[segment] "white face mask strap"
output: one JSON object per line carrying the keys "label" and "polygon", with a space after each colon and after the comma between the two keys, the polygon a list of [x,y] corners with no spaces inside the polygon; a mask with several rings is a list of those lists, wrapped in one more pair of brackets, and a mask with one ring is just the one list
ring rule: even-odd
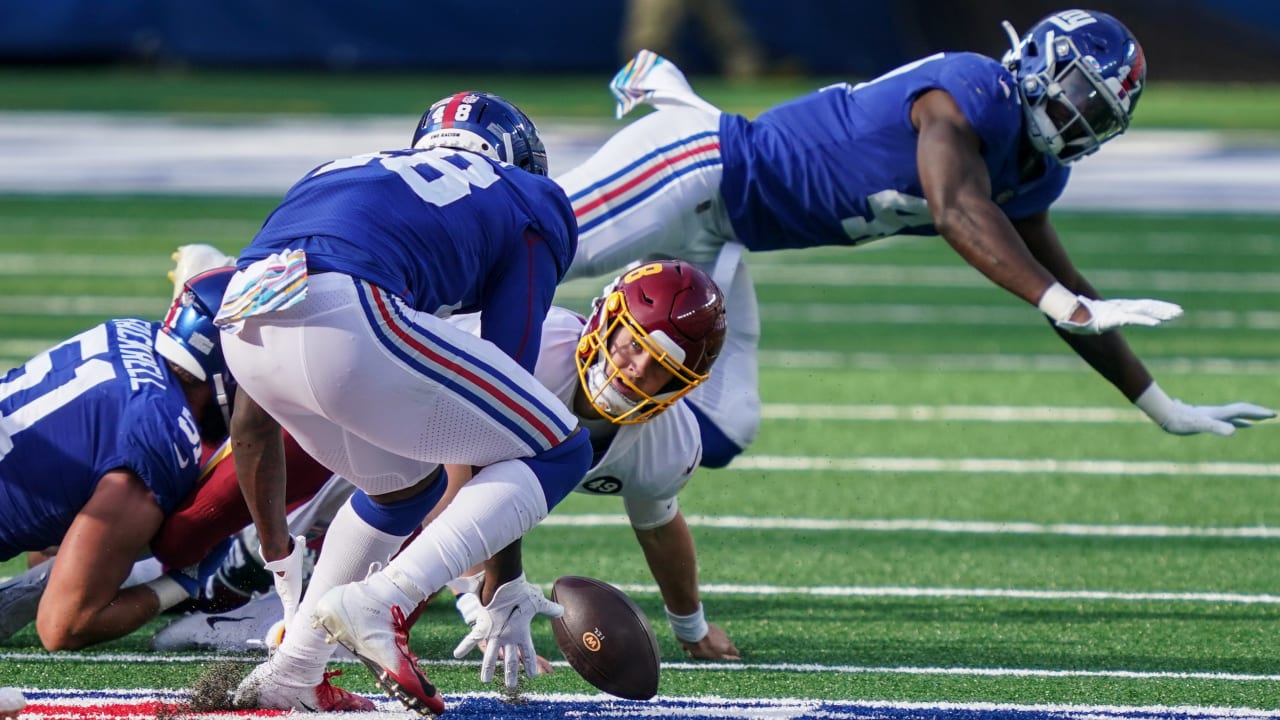
{"label": "white face mask strap", "polygon": [[227,426],[230,427],[230,399],[222,373],[215,373],[212,377],[212,383],[215,397]]}
{"label": "white face mask strap", "polygon": [[1021,50],[1020,39],[1013,26],[1009,21],[1003,20],[1001,24],[1011,44],[1011,49],[1005,53],[1002,63],[1009,67],[1021,60]]}

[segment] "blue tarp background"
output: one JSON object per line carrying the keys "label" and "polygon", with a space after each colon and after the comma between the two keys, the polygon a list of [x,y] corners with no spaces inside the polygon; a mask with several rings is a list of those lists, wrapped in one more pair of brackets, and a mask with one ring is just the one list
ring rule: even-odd
{"label": "blue tarp background", "polygon": [[[622,0],[219,0],[0,0],[0,63],[128,62],[217,67],[280,67],[361,70],[612,72],[622,57],[619,43],[625,8]],[[967,48],[998,56],[1006,44],[998,20],[1008,18],[1020,29],[1061,5],[1037,0],[735,0],[772,67],[801,73],[873,75],[931,51]],[[1105,0],[1087,5],[1119,16],[1143,41],[1154,74],[1193,79],[1280,79],[1280,3],[1272,0]],[[694,22],[682,24],[679,62],[690,72],[715,71],[715,59]]]}

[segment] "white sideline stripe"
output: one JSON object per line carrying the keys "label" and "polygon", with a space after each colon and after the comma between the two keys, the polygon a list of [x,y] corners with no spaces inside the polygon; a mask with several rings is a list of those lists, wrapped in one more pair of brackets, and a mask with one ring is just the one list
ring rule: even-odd
{"label": "white sideline stripe", "polygon": [[101,316],[162,317],[167,307],[167,298],[161,295],[147,296],[58,295],[0,295],[0,314],[14,314],[54,316],[81,315]]}
{"label": "white sideline stripe", "polygon": [[[1045,322],[1034,308],[1016,305],[956,305],[852,303],[838,304],[808,303],[799,304],[765,303],[760,305],[761,319],[767,322],[854,325],[894,325],[999,326],[1003,327],[1018,326],[1039,327]],[[1210,330],[1275,330],[1280,328],[1280,312],[1266,311],[1194,310],[1187,313],[1173,325]]]}
{"label": "white sideline stripe", "polygon": [[[662,662],[663,669],[694,672],[753,671],[808,673],[970,676],[975,677],[1032,677],[1055,678],[1083,677],[1146,680],[1176,679],[1239,682],[1279,682],[1280,675],[1231,673],[1110,670],[1064,670],[1029,668],[987,668],[835,665],[791,663],[697,662]],[[0,652],[0,660],[19,662],[74,662],[88,664],[130,663],[143,664],[202,664],[244,659],[244,654],[181,654],[147,653],[143,654],[60,652],[53,656],[46,653]],[[835,700],[809,701],[813,703],[881,704],[885,707],[908,705],[921,708],[940,707],[1010,708],[1079,708],[1070,705],[1022,706],[987,703],[959,704],[948,703]],[[475,660],[430,659],[431,666],[476,667]],[[1238,717],[1243,708],[1195,708],[1199,711],[1220,711],[1224,717]],[[693,697],[691,701],[745,702],[750,699]],[[340,664],[357,664],[354,658],[336,657],[329,662]],[[555,668],[569,668],[566,661],[550,661]],[[1280,717],[1280,711],[1260,711],[1268,717]],[[1127,712],[1140,711],[1141,707],[1122,707]],[[1164,706],[1152,706],[1153,711]],[[164,689],[161,694],[172,692]],[[1256,716],[1250,710],[1248,716]]]}
{"label": "white sideline stripe", "polygon": [[[959,325],[979,327],[998,326],[1016,326],[1039,327],[1043,322],[1034,309],[1015,306],[941,306],[922,304],[799,304],[765,303],[760,306],[761,318],[770,322],[854,325]],[[114,315],[147,316],[154,314],[164,300],[157,296],[46,295],[0,295],[0,314],[55,315]],[[1262,311],[1199,310],[1190,312],[1177,321],[1177,325],[1208,330],[1251,330],[1272,331],[1280,329],[1280,312]]]}
{"label": "white sideline stripe", "polygon": [[1280,463],[1212,462],[1184,463],[1164,461],[1074,460],[1040,459],[1034,460],[995,458],[936,458],[868,457],[833,458],[802,456],[749,455],[737,457],[727,468],[731,471],[806,471],[947,473],[966,474],[989,474],[993,473],[1162,476],[1280,477]]}
{"label": "white sideline stripe", "polygon": [[[750,269],[756,285],[834,286],[937,287],[991,287],[990,281],[968,266],[927,266],[789,263],[753,265]],[[1270,294],[1280,293],[1280,273],[1248,272],[1230,272],[1091,270],[1088,275],[1094,286],[1107,289],[1107,294],[1118,298],[1117,291],[1124,288],[1148,288],[1156,291],[1253,293]]]}
{"label": "white sideline stripe", "polygon": [[[737,530],[859,531],[864,532],[925,532],[951,534],[1036,535],[1080,537],[1149,538],[1219,538],[1242,539],[1280,539],[1280,528],[1262,526],[1208,527],[1151,525],[1109,525],[1070,523],[1041,523],[1018,521],[972,521],[917,519],[840,519],[686,515],[686,523],[692,527]],[[625,514],[553,513],[539,524],[543,526],[574,527],[630,527],[630,521]]]}
{"label": "white sideline stripe", "polygon": [[[1280,595],[1213,592],[1142,592],[1004,589],[1000,588],[935,588],[880,586],[784,586],[707,583],[700,586],[703,594],[720,595],[785,596],[790,595],[829,597],[910,598],[961,599],[975,598],[1059,601],[1064,600],[1130,602],[1212,603],[1250,605],[1280,605]],[[615,584],[625,592],[640,594],[658,594],[657,585],[633,584]]]}
{"label": "white sideline stripe", "polygon": [[[990,287],[990,282],[970,267],[945,266],[875,265],[794,263],[782,264],[762,263],[752,265],[753,280],[757,285],[909,287]],[[170,260],[162,255],[97,254],[83,253],[61,255],[56,258],[44,253],[0,252],[0,276],[49,275],[67,276],[162,277],[171,266]],[[1159,291],[1280,294],[1280,273],[1246,272],[1144,271],[1098,270],[1089,273],[1096,286],[1107,288],[1113,296],[1117,289],[1137,287]],[[599,293],[602,282],[592,277],[567,283],[558,290],[570,296],[588,299]]]}
{"label": "white sideline stripe", "polygon": [[0,276],[52,276],[147,277],[163,279],[167,271],[172,268],[172,260],[161,254],[135,255],[103,254],[63,254],[56,256],[40,253],[0,253]]}
{"label": "white sideline stripe", "polygon": [[[1088,367],[1076,356],[1068,352],[1050,355],[972,354],[906,354],[859,352],[850,353],[810,350],[761,350],[758,355],[761,368],[796,370],[893,370],[926,368],[933,371],[989,372],[1084,373]],[[1222,375],[1280,375],[1280,360],[1250,360],[1220,357],[1150,357],[1144,359],[1145,364],[1166,374]]]}
{"label": "white sideline stripe", "polygon": [[1006,423],[1042,422],[1047,423],[1150,423],[1149,419],[1141,411],[1131,407],[1043,406],[929,405],[854,404],[850,405],[767,403],[762,406],[762,418],[772,420],[912,421],[917,422],[945,421],[964,421]]}
{"label": "white sideline stripe", "polygon": [[[1084,373],[1088,368],[1079,358],[1068,353],[1052,355],[940,354],[846,353],[823,351],[787,350],[762,350],[759,354],[760,367],[766,369],[793,370],[848,370],[859,371],[928,370],[934,372],[971,372]],[[1221,357],[1151,357],[1145,359],[1145,364],[1163,374],[1210,376],[1230,375],[1265,376],[1280,375],[1280,360],[1245,360]],[[64,338],[28,338],[0,338],[0,357],[20,362],[48,348]]]}

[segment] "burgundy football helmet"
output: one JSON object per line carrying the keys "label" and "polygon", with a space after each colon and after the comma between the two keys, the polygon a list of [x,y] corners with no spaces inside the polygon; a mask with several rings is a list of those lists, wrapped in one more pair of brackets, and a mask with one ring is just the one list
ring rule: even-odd
{"label": "burgundy football helmet", "polygon": [[[617,424],[641,423],[651,419],[706,379],[724,341],[727,328],[723,295],[712,279],[698,267],[678,259],[641,263],[613,281],[595,302],[580,339],[576,357],[581,386],[595,409]],[[625,375],[611,354],[609,344],[612,334],[624,326],[652,359],[672,376],[659,393],[646,393]]]}

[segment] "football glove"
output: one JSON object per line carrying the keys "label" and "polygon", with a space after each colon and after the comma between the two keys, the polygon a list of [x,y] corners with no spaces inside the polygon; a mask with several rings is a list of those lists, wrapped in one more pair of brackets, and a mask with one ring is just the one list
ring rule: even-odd
{"label": "football glove", "polygon": [[1183,311],[1179,305],[1163,301],[1150,299],[1128,299],[1100,300],[1079,296],[1076,301],[1090,312],[1090,319],[1082,323],[1074,323],[1069,318],[1055,320],[1055,326],[1072,333],[1097,335],[1122,326],[1131,325],[1154,326],[1181,316]]}
{"label": "football glove", "polygon": [[[292,550],[288,556],[268,562],[264,560],[263,567],[272,573],[273,582],[284,609],[283,623],[286,627],[291,623],[297,611],[303,590],[304,561],[306,549],[306,538],[302,534],[292,538]],[[261,545],[257,551],[261,558]]]}
{"label": "football glove", "polygon": [[1169,397],[1154,381],[1133,403],[1142,410],[1165,431],[1177,435],[1188,435],[1207,432],[1225,436],[1232,435],[1237,428],[1249,427],[1253,421],[1270,419],[1276,417],[1276,412],[1270,408],[1243,402],[1212,406],[1190,405]]}
{"label": "football glove", "polygon": [[563,615],[563,607],[547,598],[539,588],[528,583],[523,573],[519,577],[500,586],[489,603],[480,607],[470,632],[454,650],[454,657],[460,659],[483,642],[484,650],[481,671],[481,681],[487,683],[493,680],[500,652],[504,661],[504,680],[506,688],[513,690],[518,686],[520,663],[522,659],[527,677],[535,677],[540,674],[530,629],[531,620],[538,614],[554,618]]}
{"label": "football glove", "polygon": [[[1097,335],[1125,325],[1154,326],[1182,315],[1182,308],[1176,304],[1152,299],[1126,299],[1104,300],[1089,298],[1075,293],[1059,283],[1054,282],[1044,293],[1038,303],[1038,308],[1053,321],[1057,327],[1070,333]],[[1074,322],[1070,319],[1078,306],[1089,310],[1090,316],[1084,323]]]}

